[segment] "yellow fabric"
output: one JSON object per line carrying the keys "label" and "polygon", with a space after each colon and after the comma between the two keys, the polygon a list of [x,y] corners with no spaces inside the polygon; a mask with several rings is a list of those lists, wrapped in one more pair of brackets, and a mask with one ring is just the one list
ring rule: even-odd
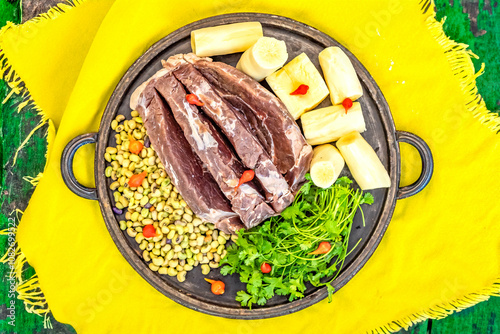
{"label": "yellow fabric", "polygon": [[[57,19],[35,19],[24,24],[10,28],[4,38],[0,38],[0,42],[6,51],[10,63],[18,74],[28,86],[31,95],[36,102],[43,110],[46,116],[58,125],[63,114],[72,89],[77,79],[86,56],[101,22],[113,1],[107,0],[89,0],[79,6],[78,11],[66,10],[71,6],[61,5],[62,10],[68,11],[63,15],[59,15],[59,11],[54,9],[52,17],[57,15]],[[82,22],[81,17],[89,18]],[[47,94],[50,89],[53,93]]]}
{"label": "yellow fabric", "polygon": [[[90,0],[53,20],[32,24],[41,31],[16,50],[14,40],[28,32],[18,27],[4,32],[2,46],[9,61],[21,76],[44,112],[58,124],[47,167],[19,227],[18,241],[30,264],[35,267],[44,293],[56,319],[74,326],[79,333],[160,333],[164,332],[201,333],[310,333],[327,331],[333,333],[359,333],[374,330],[397,330],[398,326],[427,316],[438,317],[447,314],[446,310],[464,307],[499,291],[500,265],[500,227],[497,222],[500,212],[496,194],[500,187],[499,174],[500,139],[466,109],[467,100],[461,89],[461,78],[452,75],[456,64],[449,62],[444,49],[437,41],[419,1],[303,0],[272,1],[264,0],[199,1],[129,0],[104,1]],[[251,11],[277,14],[294,18],[321,30],[338,40],[354,53],[377,81],[390,105],[397,129],[413,132],[426,140],[434,154],[435,172],[429,186],[420,194],[398,202],[393,218],[381,243],[370,260],[348,284],[334,295],[333,303],[321,302],[298,313],[274,319],[248,321],[223,319],[192,311],[173,302],[155,290],[134,271],[122,257],[107,232],[97,203],[77,197],[65,187],[60,174],[60,155],[67,142],[77,135],[98,130],[101,114],[115,86],[128,67],[153,43],[179,27],[202,18],[225,13]],[[420,161],[407,145],[402,145],[402,180],[406,185],[418,177]],[[79,179],[86,184],[92,184],[93,162],[92,148],[79,150],[75,164]],[[30,63],[43,54],[43,70]],[[60,39],[57,48],[50,43],[58,33]]]}

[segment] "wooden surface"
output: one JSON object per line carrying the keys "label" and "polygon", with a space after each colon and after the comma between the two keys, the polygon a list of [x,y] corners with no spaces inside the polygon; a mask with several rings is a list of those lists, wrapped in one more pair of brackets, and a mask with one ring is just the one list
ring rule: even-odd
{"label": "wooden surface", "polygon": [[[17,149],[41,118],[28,108],[18,114],[15,107],[22,101],[14,94],[6,103],[1,105],[0,131],[1,135],[0,154],[2,161],[0,199],[1,210],[0,219],[0,229],[6,228],[9,222],[17,222],[18,215],[15,210],[24,210],[33,191],[32,185],[25,180],[23,176],[34,177],[43,170],[45,162],[45,127],[38,129],[25,147],[19,151],[17,163],[13,166],[13,158]],[[498,112],[500,104],[499,94],[500,90],[500,62],[500,11],[498,1],[482,0],[435,0],[439,19],[444,16],[448,17],[444,28],[446,33],[453,39],[470,45],[472,50],[480,56],[481,60],[472,60],[478,70],[482,61],[486,63],[486,73],[477,80],[479,90],[490,110]],[[441,320],[429,320],[418,324],[407,330],[402,330],[398,333],[486,333],[500,333],[500,298],[494,296],[487,301]],[[43,329],[43,318],[26,312],[22,301],[15,299],[16,307],[16,326],[12,327],[6,324],[7,285],[5,275],[8,273],[5,266],[0,265],[0,333],[75,333],[71,326],[59,323],[50,317],[53,329]],[[0,0],[0,26],[7,20],[19,23],[21,19],[20,0]],[[23,0],[23,21],[45,11],[54,3],[63,2],[59,0]],[[11,90],[0,79],[0,102]],[[27,265],[23,275],[28,278],[35,272]],[[6,238],[0,236],[0,249],[4,250],[7,246]]]}

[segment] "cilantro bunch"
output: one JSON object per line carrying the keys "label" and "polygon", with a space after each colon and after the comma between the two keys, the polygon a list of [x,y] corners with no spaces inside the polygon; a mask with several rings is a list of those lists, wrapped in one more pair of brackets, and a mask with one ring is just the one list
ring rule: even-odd
{"label": "cilantro bunch", "polygon": [[[354,190],[351,186],[352,181],[346,177],[339,178],[330,188],[324,189],[314,186],[309,176],[306,175],[308,182],[301,188],[292,205],[283,211],[280,216],[273,217],[256,227],[249,230],[240,230],[236,242],[227,247],[227,254],[220,262],[225,265],[220,269],[223,275],[239,273],[241,282],[247,283],[246,291],[238,291],[236,299],[241,305],[251,308],[253,304],[263,305],[276,294],[289,296],[290,301],[302,298],[306,289],[305,283],[310,282],[314,287],[327,286],[329,299],[335,290],[331,284],[338,274],[348,253],[347,246],[354,216],[362,203],[373,204],[373,196],[369,193],[364,194],[359,190]],[[327,254],[310,255],[322,241],[328,241],[332,246]],[[263,262],[269,263],[273,269],[269,274],[263,274],[260,267]]]}

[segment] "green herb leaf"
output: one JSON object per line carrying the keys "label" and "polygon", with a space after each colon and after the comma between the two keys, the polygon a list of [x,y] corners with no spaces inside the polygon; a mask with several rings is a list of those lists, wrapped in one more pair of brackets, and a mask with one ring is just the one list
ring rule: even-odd
{"label": "green herb leaf", "polygon": [[293,205],[288,207],[281,213],[281,217],[282,217],[286,220],[291,220],[298,217],[303,218],[305,217],[305,215],[300,209],[298,206]]}
{"label": "green herb leaf", "polygon": [[[240,230],[234,244],[227,247],[227,254],[221,261],[221,274],[226,275],[239,272],[241,282],[246,283],[246,291],[238,291],[236,299],[243,306],[251,308],[253,304],[263,305],[275,295],[287,295],[290,301],[304,297],[307,281],[316,286],[327,286],[329,299],[335,290],[331,284],[335,278],[343,264],[348,250],[348,241],[355,213],[363,203],[368,204],[373,203],[373,195],[351,188],[352,181],[346,177],[341,177],[330,188],[324,189],[314,186],[308,173],[307,180],[298,193],[293,203],[278,216],[273,217],[251,230]],[[322,240],[331,243],[331,249],[327,254],[309,255]],[[263,261],[269,263],[272,268],[271,273],[263,274],[259,268]]]}
{"label": "green herb leaf", "polygon": [[238,291],[235,300],[240,302],[242,306],[247,306],[250,308],[251,308],[252,302],[252,296],[247,293],[244,291]]}
{"label": "green herb leaf", "polygon": [[374,200],[374,198],[372,194],[370,193],[365,193],[362,199],[361,200],[360,204],[369,204],[369,205],[373,204]]}

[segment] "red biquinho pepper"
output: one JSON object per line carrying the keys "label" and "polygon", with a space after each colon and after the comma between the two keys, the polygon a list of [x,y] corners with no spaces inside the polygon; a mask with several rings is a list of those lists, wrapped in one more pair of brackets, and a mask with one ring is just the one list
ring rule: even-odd
{"label": "red biquinho pepper", "polygon": [[290,93],[290,95],[304,95],[308,92],[309,86],[304,84],[301,84],[296,90]]}
{"label": "red biquinho pepper", "polygon": [[204,105],[195,94],[187,94],[186,97],[186,99],[188,103],[193,105],[202,106]]}
{"label": "red biquinho pepper", "polygon": [[331,248],[331,244],[329,242],[325,241],[324,241],[322,242],[321,242],[316,250],[307,254],[310,255],[325,254],[329,252]]}
{"label": "red biquinho pepper", "polygon": [[155,227],[151,224],[147,225],[145,225],[142,232],[144,237],[147,238],[151,238],[156,236],[156,231]]}
{"label": "red biquinho pepper", "polygon": [[130,140],[129,146],[129,150],[131,153],[138,154],[142,151],[143,145],[140,141],[136,140],[129,135],[129,142]]}
{"label": "red biquinho pepper", "polygon": [[271,272],[272,268],[270,264],[265,262],[262,263],[260,268],[262,273],[266,274]]}
{"label": "red biquinho pepper", "polygon": [[347,114],[347,112],[353,105],[353,101],[349,98],[347,98],[343,100],[342,104],[345,109],[345,113]]}
{"label": "red biquinho pepper", "polygon": [[221,281],[213,280],[205,278],[205,280],[211,284],[211,290],[213,294],[218,295],[222,295],[225,291],[225,284]]}
{"label": "red biquinho pepper", "polygon": [[237,184],[236,189],[238,189],[242,184],[250,181],[254,179],[255,173],[253,170],[247,170],[245,171],[244,171],[241,177],[240,177],[238,185]]}
{"label": "red biquinho pepper", "polygon": [[138,187],[140,186],[147,175],[147,171],[143,171],[142,173],[131,176],[129,182],[128,180],[128,185],[131,187]]}

